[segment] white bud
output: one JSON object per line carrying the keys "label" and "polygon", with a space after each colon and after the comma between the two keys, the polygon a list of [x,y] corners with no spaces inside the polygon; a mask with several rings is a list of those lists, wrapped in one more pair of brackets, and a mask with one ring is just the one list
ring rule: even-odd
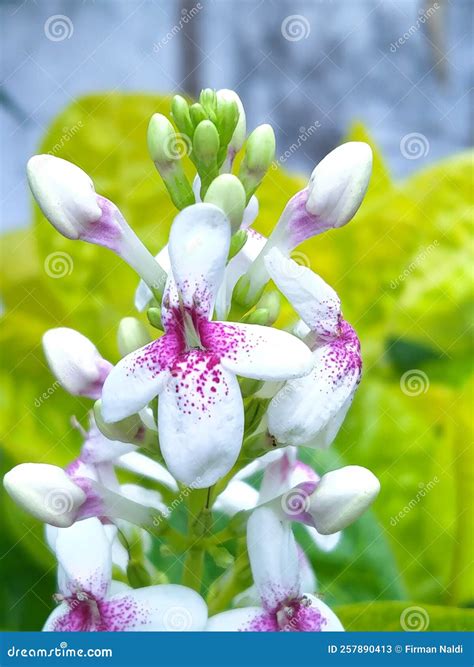
{"label": "white bud", "polygon": [[102,211],[98,203],[93,183],[87,174],[77,166],[65,160],[51,155],[44,154],[33,156],[27,163],[27,177],[32,192],[43,213],[57,230],[66,237],[72,239],[80,238],[89,225],[97,221],[102,216]]}
{"label": "white bud", "polygon": [[348,142],[338,147],[328,154],[316,167],[313,171],[308,186],[308,198],[306,204],[307,211],[316,216],[324,223],[326,228],[336,228],[344,225],[351,220],[360,206],[368,187],[372,168],[372,152],[370,146],[363,142]]}
{"label": "white bud", "polygon": [[75,330],[64,327],[48,330],[43,336],[43,349],[50,368],[63,388],[73,395],[85,396],[95,399],[100,397],[104,381],[113,366],[102,358],[97,349],[90,340]]}
{"label": "white bud", "polygon": [[348,466],[329,472],[323,475],[311,497],[309,511],[314,521],[314,525],[321,534],[326,535],[338,532],[357,520],[368,508],[376,498],[380,490],[380,484],[376,476],[368,469],[358,466]]}
{"label": "white bud", "polygon": [[63,469],[53,465],[45,464],[25,463],[15,467],[6,474],[3,481],[6,491],[17,504],[42,522],[59,527],[69,527],[74,523],[80,508],[86,500],[86,495],[83,490],[73,483]]}

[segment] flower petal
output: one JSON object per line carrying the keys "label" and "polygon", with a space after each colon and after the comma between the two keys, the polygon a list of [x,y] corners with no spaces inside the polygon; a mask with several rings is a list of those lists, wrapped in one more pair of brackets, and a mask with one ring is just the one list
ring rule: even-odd
{"label": "flower petal", "polygon": [[51,632],[56,631],[60,628],[62,631],[75,630],[79,630],[82,628],[75,628],[73,624],[75,622],[70,617],[71,610],[68,604],[62,601],[49,615],[42,629],[43,632]]}
{"label": "flower petal", "polygon": [[255,508],[257,504],[259,495],[258,491],[249,484],[243,481],[236,479],[232,479],[227,486],[224,491],[220,493],[217,497],[213,507],[213,511],[219,511],[231,517],[241,510],[249,510]]}
{"label": "flower petal", "polygon": [[250,378],[265,380],[282,380],[299,377],[308,373],[314,364],[310,349],[301,340],[286,332],[278,329],[257,325],[228,322],[210,322],[205,328],[205,333],[202,337],[203,344],[209,349],[213,350],[220,357],[222,365],[235,374]]}
{"label": "flower petal", "polygon": [[105,422],[115,422],[136,413],[161,392],[169,377],[169,370],[180,347],[179,341],[173,335],[165,335],[123,358],[111,371],[104,385],[102,393],[102,415]]}
{"label": "flower petal", "polygon": [[114,440],[109,439],[103,435],[96,425],[95,420],[91,420],[91,422],[87,436],[81,448],[81,458],[84,463],[95,464],[99,464],[104,462],[113,461],[122,455],[133,452],[138,448],[135,445]]}
{"label": "flower petal", "polygon": [[242,442],[244,421],[243,404],[237,379],[220,365],[215,357],[199,350],[193,350],[174,365],[171,378],[159,399],[158,418],[160,446],[169,470],[176,479],[195,488],[203,488],[213,484],[230,470],[238,456]]}
{"label": "flower petal", "polygon": [[169,240],[169,253],[173,276],[184,306],[189,307],[197,307],[200,314],[207,316],[212,312],[216,295],[224,277],[224,272],[230,244],[230,223],[222,211],[212,204],[199,203],[185,208],[177,215],[171,228]]}
{"label": "flower petal", "polygon": [[[303,524],[305,530],[312,541],[321,551],[325,552],[329,552],[333,550],[339,544],[342,534],[341,531],[327,535],[324,535],[318,532],[314,527]],[[310,590],[308,587],[302,586],[304,590]]]}
{"label": "flower petal", "polygon": [[131,452],[121,456],[115,460],[115,465],[136,474],[156,481],[166,486],[171,490],[178,491],[178,486],[175,480],[165,467],[147,456],[138,452]]}
{"label": "flower petal", "polygon": [[296,459],[294,448],[286,448],[282,451],[279,459],[268,464],[265,469],[260,488],[259,502],[264,503],[288,491],[299,484],[306,482],[314,482],[319,480],[319,477],[311,467],[301,461]]}
{"label": "flower petal", "polygon": [[247,526],[247,545],[251,567],[255,584],[259,592],[264,608],[269,611],[275,610],[286,599],[296,598],[300,593],[300,586],[298,556],[296,543],[289,522],[282,522],[274,511],[267,507],[260,507],[255,510],[249,519]]}
{"label": "flower petal", "polygon": [[323,620],[323,624],[320,628],[320,631],[332,632],[337,631],[344,631],[342,624],[334,612],[319,598],[309,593],[305,593],[305,597],[311,601],[311,606],[310,608],[319,612]]}
{"label": "flower petal", "polygon": [[100,397],[103,384],[108,374],[112,368],[112,364],[102,358],[97,349],[89,339],[73,329],[64,327],[47,330],[42,339],[45,356],[52,371],[63,388],[73,395],[86,396],[93,399]]}
{"label": "flower petal", "polygon": [[197,631],[204,630],[207,620],[207,607],[200,595],[191,589],[184,586],[183,585],[158,585],[126,591],[111,597],[101,605],[101,612],[104,623],[108,631]]}
{"label": "flower petal", "polygon": [[323,440],[324,444],[330,444],[328,437],[334,438],[348,409],[360,380],[361,362],[358,342],[355,333],[346,338],[340,337],[334,341],[315,350],[313,354],[315,364],[313,370],[307,376],[287,383],[273,398],[268,408],[268,429],[280,444],[316,446],[321,445],[321,432],[326,429]]}
{"label": "flower petal", "polygon": [[265,258],[266,267],[270,276],[280,290],[290,302],[292,306],[311,330],[324,337],[336,336],[339,331],[339,324],[341,313],[341,307],[340,300],[336,293],[323,279],[308,268],[298,264],[293,260],[284,256],[278,248],[273,248]]}
{"label": "flower petal", "polygon": [[111,578],[111,546],[101,522],[95,518],[91,518],[76,523],[68,528],[58,530],[55,545],[55,550],[61,573],[60,590],[63,595],[70,596],[77,592],[84,592],[98,599],[103,599],[108,589]]}
{"label": "flower petal", "polygon": [[[148,305],[153,298],[153,293],[146,283],[141,279],[136,290],[134,300],[135,308],[141,313]],[[170,273],[170,262],[168,248],[167,244],[154,258],[166,273]]]}
{"label": "flower petal", "polygon": [[206,627],[206,631],[215,632],[257,631],[255,632],[270,631],[277,631],[278,627],[275,618],[266,612],[260,607],[245,607],[243,608],[230,610],[218,614],[210,618]]}

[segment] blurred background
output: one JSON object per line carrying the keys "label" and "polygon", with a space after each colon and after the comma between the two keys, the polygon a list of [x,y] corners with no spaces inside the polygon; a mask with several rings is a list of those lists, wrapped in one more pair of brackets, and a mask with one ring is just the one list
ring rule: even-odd
{"label": "blurred background", "polygon": [[[41,150],[76,162],[94,178],[97,190],[117,203],[153,253],[162,248],[174,213],[146,151],[146,125],[153,112],[169,113],[170,95],[180,92],[194,97],[202,87],[235,88],[244,102],[250,129],[263,122],[272,123],[277,137],[277,159],[259,192],[261,211],[255,227],[267,234],[290,196],[301,188],[315,163],[346,138],[368,140],[375,152],[374,174],[366,201],[350,226],[311,241],[298,249],[296,259],[320,273],[340,293],[346,317],[360,333],[366,372],[350,414],[331,452],[311,454],[311,462],[322,471],[348,462],[368,466],[382,479],[382,492],[371,514],[346,531],[336,552],[326,555],[307,545],[325,600],[336,606],[348,629],[463,629],[473,625],[469,608],[474,602],[473,556],[472,343],[472,159],[471,152],[472,2],[468,0],[223,0],[17,1],[1,1],[2,256],[0,295],[2,302],[2,466],[6,469],[20,462],[35,461],[64,464],[77,455],[81,437],[69,425],[70,414],[83,420],[90,403],[59,390],[44,362],[40,345],[41,333],[53,326],[73,326],[92,338],[107,359],[118,359],[114,332],[119,318],[133,314],[134,274],[99,247],[71,243],[54,232],[32,205],[23,173],[28,156]],[[53,605],[55,564],[43,540],[41,527],[5,499],[0,549],[4,581],[1,626],[7,629],[39,629]]]}

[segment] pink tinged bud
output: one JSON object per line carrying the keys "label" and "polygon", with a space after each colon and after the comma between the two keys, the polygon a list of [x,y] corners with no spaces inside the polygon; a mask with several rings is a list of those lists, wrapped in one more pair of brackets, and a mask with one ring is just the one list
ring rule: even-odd
{"label": "pink tinged bud", "polygon": [[102,358],[97,349],[90,340],[75,330],[64,327],[48,330],[43,336],[43,347],[45,355],[51,370],[63,388],[73,395],[84,396],[95,399],[100,397],[105,380],[113,365]]}
{"label": "pink tinged bud", "polygon": [[345,528],[359,518],[370,506],[377,496],[380,490],[380,484],[376,476],[368,469],[358,466],[348,466],[329,472],[323,475],[310,499],[308,511],[312,518],[314,527],[323,535],[335,533]]}
{"label": "pink tinged bud", "polygon": [[152,288],[162,293],[166,279],[166,274],[129,226],[116,206],[111,202],[95,192],[93,183],[87,174],[77,166],[60,158],[49,155],[37,155],[30,159],[27,166],[27,176],[31,190],[44,215],[59,232],[68,238],[75,240],[79,239],[108,248],[123,258],[143,279]]}
{"label": "pink tinged bud", "polygon": [[43,464],[25,463],[15,467],[6,474],[3,481],[6,491],[20,507],[44,523],[59,527],[69,527],[74,523],[81,507],[86,502],[86,493],[72,481],[63,469],[53,465]]}

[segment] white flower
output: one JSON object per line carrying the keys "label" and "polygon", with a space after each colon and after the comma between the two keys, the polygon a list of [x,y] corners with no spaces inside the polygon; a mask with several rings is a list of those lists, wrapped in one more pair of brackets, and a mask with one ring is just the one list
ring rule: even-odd
{"label": "white flower", "polygon": [[338,147],[326,156],[314,169],[306,188],[299,192],[290,199],[266,244],[248,272],[247,277],[249,282],[247,298],[251,301],[259,292],[268,280],[268,275],[264,260],[273,248],[279,249],[284,255],[289,256],[292,250],[306,240],[330,229],[341,227],[351,220],[361,205],[369,183],[372,166],[372,153],[369,145],[362,142],[348,142]]}
{"label": "white flower", "polygon": [[55,551],[58,561],[58,580],[59,592],[56,598],[60,603],[47,619],[43,631],[171,631],[175,630],[196,631],[204,629],[207,618],[207,610],[204,600],[194,591],[181,585],[163,585],[132,589],[124,584],[111,581],[112,558],[110,542],[100,521],[92,518],[65,529],[58,529],[55,541]]}
{"label": "white flower", "polygon": [[297,546],[289,523],[281,521],[273,510],[267,507],[261,507],[254,511],[248,522],[247,533],[247,545],[254,582],[260,597],[260,606],[239,608],[218,614],[210,618],[207,625],[207,631],[255,631],[259,632],[278,631],[342,631],[343,627],[334,612],[318,598],[302,589]]}
{"label": "white flower", "polygon": [[140,275],[150,288],[162,291],[166,278],[166,274],[129,226],[117,207],[112,202],[96,193],[92,181],[86,173],[74,164],[51,155],[35,155],[29,161],[27,167],[27,176],[31,190],[44,215],[59,232],[68,238],[75,240],[79,239],[108,248],[120,256]]}
{"label": "white flower", "polygon": [[210,321],[217,291],[223,279],[230,240],[230,222],[215,205],[197,204],[181,211],[175,219],[170,234],[169,249],[171,272],[162,305],[162,319],[165,329],[165,335],[124,358],[110,373],[103,387],[102,410],[104,420],[108,422],[118,421],[138,411],[159,394],[158,419],[160,448],[170,472],[176,479],[199,488],[212,485],[232,467],[241,449],[244,421],[243,404],[236,375],[262,380],[281,380],[298,377],[309,372],[313,362],[311,352],[303,342],[288,333],[267,327],[229,322]]}
{"label": "white flower", "polygon": [[343,319],[338,295],[323,280],[309,269],[298,265],[292,260],[286,258],[277,249],[273,249],[266,259],[267,268],[273,280],[306,324],[309,332],[305,339],[313,350],[314,365],[309,374],[297,380],[287,382],[271,401],[268,411],[268,430],[280,444],[303,445],[317,447],[327,447],[332,443],[350,407],[361,376],[360,344],[354,329]]}
{"label": "white flower", "polygon": [[51,370],[63,388],[73,395],[84,396],[94,399],[99,398],[106,377],[112,368],[112,364],[102,358],[94,344],[87,338],[75,330],[64,327],[47,330],[42,339],[44,352]]}

